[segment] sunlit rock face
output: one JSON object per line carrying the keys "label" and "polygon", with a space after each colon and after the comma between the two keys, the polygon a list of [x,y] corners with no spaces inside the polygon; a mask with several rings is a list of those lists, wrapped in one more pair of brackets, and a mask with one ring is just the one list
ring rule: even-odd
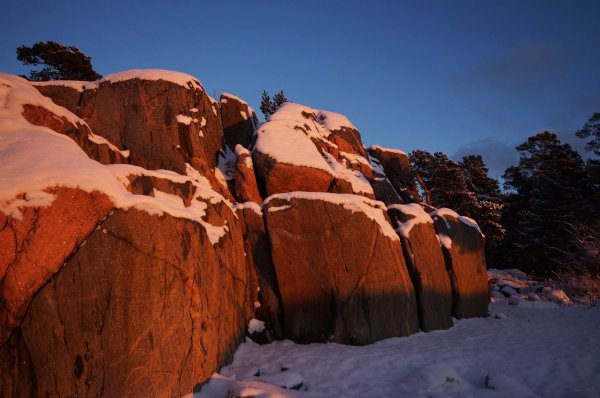
{"label": "sunlit rock face", "polygon": [[253,146],[255,139],[255,132],[258,121],[258,117],[252,108],[244,101],[233,94],[223,93],[220,97],[220,103],[224,136],[224,144],[228,146],[231,151],[235,151],[236,146],[239,145],[247,149]]}
{"label": "sunlit rock face", "polygon": [[369,150],[370,155],[377,159],[383,169],[388,180],[402,199],[403,203],[419,203],[419,197],[415,182],[412,173],[408,156],[402,151],[384,148],[377,146],[372,146]]}
{"label": "sunlit rock face", "polygon": [[302,192],[272,196],[267,202],[264,210],[271,247],[274,265],[282,301],[284,325],[286,335],[299,342],[330,341],[351,344],[367,344],[387,337],[408,335],[418,330],[417,310],[414,292],[403,257],[399,239],[389,224],[384,211],[377,203],[355,195],[318,194]]}
{"label": "sunlit rock face", "polygon": [[485,244],[484,237],[476,223],[472,220],[461,216],[449,209],[439,209],[431,214],[435,228],[441,243],[452,287],[453,298],[452,305],[452,315],[457,318],[482,317],[487,315],[488,305],[488,287],[484,248]]}
{"label": "sunlit rock face", "polygon": [[474,222],[443,208],[429,218],[420,205],[394,206],[419,201],[407,160],[400,151],[363,146],[359,132],[345,116],[287,102],[260,126],[247,102],[225,93],[218,102],[208,96],[197,79],[183,73],[155,70],[131,70],[111,75],[97,82],[50,82],[33,84],[15,76],[0,74],[0,277],[0,391],[7,396],[177,396],[189,394],[227,362],[252,323],[265,322],[260,343],[284,338],[304,342],[334,341],[349,344],[368,344],[385,338],[450,327],[452,317],[485,316],[487,308],[483,239]]}
{"label": "sunlit rock face", "polygon": [[388,214],[401,239],[403,251],[411,279],[416,292],[420,329],[424,331],[429,331],[439,329],[446,329],[452,326],[452,291],[450,281],[441,247],[438,240],[431,217],[418,204],[388,206]]}

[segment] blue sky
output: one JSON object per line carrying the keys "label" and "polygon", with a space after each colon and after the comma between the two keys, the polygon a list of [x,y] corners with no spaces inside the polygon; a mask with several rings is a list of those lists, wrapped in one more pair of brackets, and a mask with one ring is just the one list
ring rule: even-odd
{"label": "blue sky", "polygon": [[210,95],[229,92],[244,98],[257,110],[263,89],[273,92],[283,89],[290,100],[309,106],[344,113],[359,129],[366,145],[376,144],[410,151],[416,149],[445,152],[456,158],[468,153],[482,153],[496,177],[518,156],[512,148],[534,133],[547,129],[581,148],[584,143],[571,135],[595,112],[600,112],[600,1],[371,1],[211,1],[135,2],[92,1],[12,2],[2,5],[4,15],[0,30],[0,72],[27,73],[15,58],[15,47],[49,39],[76,46],[92,57],[95,69],[103,75],[131,68],[161,68],[187,72],[199,78]]}

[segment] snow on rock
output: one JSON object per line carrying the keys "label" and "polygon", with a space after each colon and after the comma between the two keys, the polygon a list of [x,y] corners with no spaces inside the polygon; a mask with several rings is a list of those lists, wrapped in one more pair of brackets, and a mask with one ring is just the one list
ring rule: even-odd
{"label": "snow on rock", "polygon": [[357,130],[355,126],[347,119],[347,117],[341,114],[329,111],[316,110],[317,121],[326,129],[331,131],[340,130],[346,128]]}
{"label": "snow on rock", "polygon": [[2,129],[10,128],[15,129],[19,129],[19,125],[23,122],[29,124],[22,118],[23,106],[26,105],[39,106],[44,108],[61,118],[65,119],[74,125],[80,124],[85,125],[85,121],[81,119],[66,109],[56,104],[49,98],[41,95],[39,91],[35,89],[31,83],[20,77],[0,72],[0,110],[2,118]]}
{"label": "snow on rock", "polygon": [[235,154],[238,158],[239,157],[243,155],[247,155],[249,156],[251,155],[249,150],[239,144],[238,143],[235,147]]}
{"label": "snow on rock", "polygon": [[465,216],[461,216],[453,210],[448,208],[440,208],[433,211],[430,215],[433,218],[440,216],[443,217],[449,216],[455,218],[459,220],[470,227],[475,228],[483,237],[484,235],[481,230],[476,221],[470,218]]}
{"label": "snow on rock", "polygon": [[265,322],[262,321],[254,318],[249,321],[248,328],[248,334],[251,335],[254,333],[260,333],[264,331],[265,329]]}
{"label": "snow on rock", "polygon": [[262,216],[262,209],[260,205],[252,201],[247,201],[243,203],[237,203],[233,205],[234,210],[238,210],[239,209],[241,210],[246,209],[250,209],[256,213]]}
{"label": "snow on rock", "polygon": [[561,304],[570,304],[571,302],[570,298],[566,295],[564,291],[559,289],[553,289],[549,292],[548,296],[554,301]]}
{"label": "snow on rock", "polygon": [[[519,305],[524,305],[533,308],[543,308],[541,309],[555,308],[559,305],[567,305],[572,304],[572,301],[562,290],[543,285],[539,281],[531,279],[524,273],[517,269],[507,269],[503,270],[491,269],[488,272],[489,282],[494,300],[501,300],[504,296],[508,296],[510,304]],[[498,295],[503,293],[503,296]]]}
{"label": "snow on rock", "polygon": [[[290,370],[302,375],[305,390],[297,392],[278,389],[275,385],[254,384],[256,394],[265,397],[362,397],[366,398],[401,397],[596,397],[600,387],[600,374],[598,370],[600,346],[597,342],[600,318],[596,309],[588,309],[582,306],[561,307],[551,311],[538,311],[531,307],[492,303],[490,309],[496,316],[455,321],[454,327],[444,332],[424,333],[401,338],[391,338],[368,346],[356,347],[333,344],[298,345],[286,340],[260,346],[252,343],[242,343],[235,354],[232,364],[223,368],[219,373],[226,374],[230,368],[246,366],[260,368],[268,364],[286,363]],[[202,390],[200,396],[209,398],[226,397],[227,390],[240,391],[249,387],[250,381],[239,381],[216,374]],[[214,390],[218,382],[222,383],[220,391]]]}
{"label": "snow on rock", "polygon": [[352,193],[368,195],[369,197],[374,197],[373,189],[368,181],[361,172],[352,170],[341,164],[330,154],[325,151],[323,154],[335,177],[351,183]]}
{"label": "snow on rock", "polygon": [[441,246],[449,250],[452,248],[452,240],[448,235],[442,234],[438,234],[438,238]]}
{"label": "snow on rock", "polygon": [[198,79],[190,75],[180,72],[158,69],[132,69],[108,75],[98,81],[86,83],[84,87],[86,89],[94,89],[100,84],[105,82],[114,83],[121,82],[134,79],[156,81],[161,80],[171,82],[186,88],[198,88],[204,91],[202,85]]}
{"label": "snow on rock", "polygon": [[418,204],[411,203],[405,205],[397,204],[388,206],[388,210],[391,209],[397,209],[404,213],[413,217],[408,220],[399,224],[397,231],[403,236],[409,238],[411,229],[418,224],[424,223],[428,223],[433,224],[433,221],[427,212]]}
{"label": "snow on rock", "polygon": [[376,151],[380,151],[398,154],[401,155],[407,156],[406,152],[397,149],[385,148],[378,145],[374,145],[369,148]]}
{"label": "snow on rock", "polygon": [[196,123],[198,122],[198,119],[188,116],[179,114],[176,117],[177,122],[182,124],[189,125],[193,122]]}
{"label": "snow on rock", "polygon": [[269,195],[285,192],[298,191],[348,193],[360,194],[372,198],[376,197],[368,180],[372,178],[372,168],[365,156],[367,155],[358,132],[346,117],[332,112],[320,111],[295,103],[285,103],[258,128],[256,142],[253,153],[257,171],[265,182],[266,190]]}
{"label": "snow on rock", "polygon": [[381,202],[369,199],[359,195],[315,192],[289,192],[270,196],[263,202],[263,206],[269,202],[278,199],[290,201],[295,198],[314,200],[319,200],[343,206],[344,208],[353,212],[361,212],[371,219],[376,222],[381,232],[386,236],[394,241],[398,241],[399,239],[393,228],[386,218],[386,206]]}
{"label": "snow on rock", "polygon": [[82,81],[68,80],[53,80],[55,81],[33,82],[31,83],[36,86],[44,87],[51,86],[56,86],[67,87],[75,90],[81,93],[85,90],[85,86],[91,82]]}
{"label": "snow on rock", "polygon": [[[255,148],[255,151],[265,154],[272,158],[278,162],[299,166],[309,167],[331,173],[331,169],[328,164],[323,158],[307,134],[303,132],[303,126],[308,120],[301,114],[309,112],[314,113],[313,109],[293,103],[285,103],[258,130],[258,137]],[[328,134],[328,132],[321,130],[323,134]]]}
{"label": "snow on rock", "polygon": [[[196,188],[196,198],[211,201],[224,201],[223,197],[212,190],[206,179],[198,175],[192,176],[184,176],[173,172],[159,171],[152,172],[136,166],[126,165],[113,165],[105,166],[90,159],[74,141],[45,127],[35,126],[26,121],[21,115],[24,104],[39,105],[74,123],[80,122],[79,118],[45,98],[27,82],[21,78],[5,74],[0,74],[0,172],[0,211],[19,219],[20,207],[46,205],[51,203],[50,196],[40,193],[46,189],[58,186],[80,189],[87,192],[99,191],[106,194],[117,207],[125,209],[133,207],[144,210],[152,214],[167,214],[196,221],[205,226],[212,244],[216,243],[227,230],[226,226],[214,226],[205,221],[207,204],[199,200],[194,200],[192,206],[185,207],[180,197],[163,193],[155,197],[140,195],[133,195],[126,190],[128,183],[126,175],[153,175],[177,181],[191,181]],[[18,199],[19,194],[25,194],[24,199]]]}

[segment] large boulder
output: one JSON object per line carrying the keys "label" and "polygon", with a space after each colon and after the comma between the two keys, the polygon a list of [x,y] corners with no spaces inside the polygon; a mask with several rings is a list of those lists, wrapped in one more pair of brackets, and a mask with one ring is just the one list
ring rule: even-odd
{"label": "large boulder", "polygon": [[[315,110],[299,104],[285,103],[258,130],[257,139],[253,154],[257,171],[265,185],[267,195],[296,191],[347,193],[361,195],[374,199],[374,194],[367,177],[371,176],[371,168],[369,162],[362,154],[366,154],[357,131],[344,116],[330,112]],[[340,145],[332,141],[336,136]]]}
{"label": "large boulder", "polygon": [[430,213],[443,250],[452,288],[453,296],[452,313],[455,318],[483,317],[487,315],[489,297],[486,264],[485,259],[485,242],[484,237],[475,221],[469,218],[462,216],[447,208],[442,208]]}
{"label": "large boulder", "polygon": [[267,195],[295,191],[327,192],[334,177],[330,167],[312,141],[305,127],[300,123],[305,119],[310,120],[302,114],[304,108],[296,104],[286,103],[264,123],[258,131],[258,135],[255,147],[253,151],[254,163],[258,173],[264,183]]}
{"label": "large boulder", "polygon": [[419,198],[418,191],[412,175],[409,158],[403,151],[392,149],[384,148],[375,145],[369,148],[369,154],[377,160],[383,168],[388,179],[396,191],[405,203],[419,203]]}
{"label": "large boulder", "polygon": [[321,193],[293,192],[268,198],[263,208],[282,302],[285,336],[300,342],[333,341],[350,344],[368,344],[387,337],[408,335],[418,330],[417,310],[414,292],[402,254],[400,242],[379,202],[372,201],[361,196]]}
{"label": "large boulder", "polygon": [[[247,275],[240,229],[229,207],[216,205],[212,214],[212,222],[228,223],[229,232],[213,244],[206,228],[195,222],[166,215],[158,217],[139,210],[117,210],[92,233],[48,284],[41,289],[32,301],[25,318],[11,342],[0,351],[5,368],[11,368],[11,372],[3,375],[5,388],[16,396],[28,391],[34,396],[180,396],[192,393],[197,385],[209,378],[214,371],[231,359],[233,352],[243,337],[248,303],[246,288]],[[22,369],[18,372],[22,361],[29,363],[29,375]],[[9,374],[20,376],[13,380]]]}
{"label": "large boulder", "polygon": [[241,145],[245,148],[249,149],[254,143],[255,138],[254,133],[258,123],[258,119],[253,109],[243,100],[229,93],[223,93],[220,98],[222,120],[224,135],[224,143],[234,152],[237,144]]}
{"label": "large boulder", "polygon": [[[148,170],[128,164],[103,165],[91,159],[72,139],[51,130],[70,121],[74,115],[43,97],[25,80],[0,73],[0,97],[10,99],[0,104],[0,251],[0,332],[0,395],[13,396],[178,396],[190,393],[229,359],[243,335],[256,295],[257,285],[249,275],[244,251],[241,224],[225,198],[214,191],[198,170],[186,164],[184,175],[168,170]],[[43,107],[62,119],[55,127],[40,111]],[[33,125],[25,118],[30,111],[39,117],[40,125]],[[37,107],[24,112],[28,105]]]}
{"label": "large boulder", "polygon": [[446,329],[452,326],[452,290],[443,255],[431,218],[419,204],[410,204],[406,205],[388,205],[388,214],[401,239],[406,262],[415,289],[419,314],[420,329],[427,332],[438,329]]}
{"label": "large boulder", "polygon": [[223,134],[219,104],[208,96],[199,81],[191,76],[182,73],[159,70],[132,70],[110,75],[98,81],[95,86],[88,85],[83,93],[77,115],[85,120],[95,133],[105,138],[119,148],[130,150],[130,163],[149,169],[166,169],[184,174],[187,162],[197,169],[196,163],[200,160],[205,161],[211,170],[216,166],[217,154],[221,147]]}

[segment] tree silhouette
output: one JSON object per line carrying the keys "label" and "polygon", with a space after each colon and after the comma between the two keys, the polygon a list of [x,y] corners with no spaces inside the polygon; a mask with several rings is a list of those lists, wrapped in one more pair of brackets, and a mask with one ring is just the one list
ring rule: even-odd
{"label": "tree silhouette", "polygon": [[31,71],[29,76],[20,75],[25,78],[34,81],[65,80],[74,80],[93,81],[103,77],[92,68],[91,61],[91,57],[87,56],[76,47],[72,46],[66,46],[54,41],[49,41],[45,42],[37,42],[31,47],[23,45],[17,48],[17,59],[25,65],[45,65],[42,69]]}
{"label": "tree silhouette", "polygon": [[270,96],[267,91],[263,91],[261,99],[260,111],[264,114],[265,118],[267,118],[272,114],[282,105],[286,102],[290,102],[286,97],[282,90],[274,95],[272,100]]}

